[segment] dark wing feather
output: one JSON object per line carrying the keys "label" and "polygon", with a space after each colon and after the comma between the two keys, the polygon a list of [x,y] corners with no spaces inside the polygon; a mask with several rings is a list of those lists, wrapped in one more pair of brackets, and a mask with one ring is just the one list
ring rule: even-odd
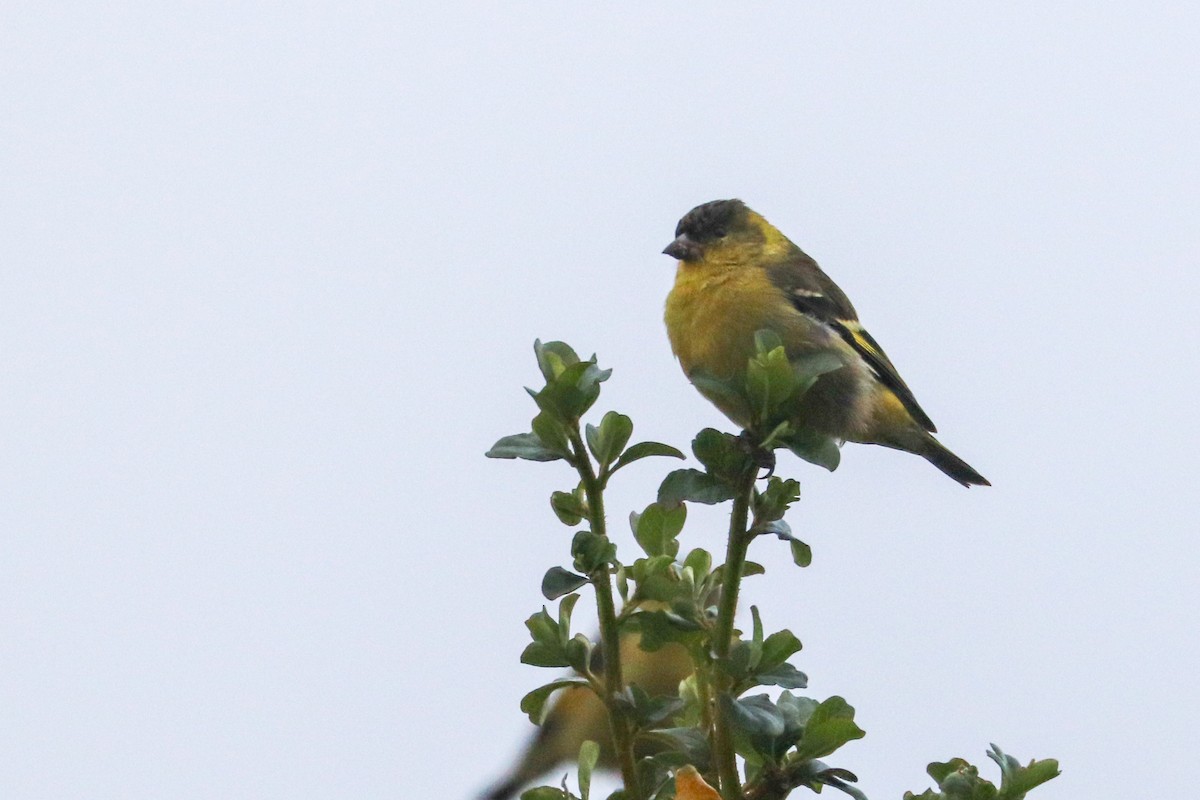
{"label": "dark wing feather", "polygon": [[869,365],[879,380],[895,394],[915,421],[928,432],[937,432],[933,422],[916,401],[915,397],[883,350],[873,338],[857,321],[857,315],[847,296],[819,267],[815,261],[797,248],[792,258],[768,268],[769,277],[798,311],[827,325],[838,333]]}
{"label": "dark wing feather", "polygon": [[797,247],[787,260],[767,267],[768,275],[773,284],[783,291],[798,310],[807,315],[827,324],[842,320],[856,321],[857,315],[847,296],[820,268],[815,261]]}
{"label": "dark wing feather", "polygon": [[895,394],[915,421],[928,432],[935,433],[936,429],[932,421],[919,405],[912,393],[882,349],[869,333],[856,322],[848,324],[839,323],[835,326],[842,338],[854,348],[872,368],[879,380]]}

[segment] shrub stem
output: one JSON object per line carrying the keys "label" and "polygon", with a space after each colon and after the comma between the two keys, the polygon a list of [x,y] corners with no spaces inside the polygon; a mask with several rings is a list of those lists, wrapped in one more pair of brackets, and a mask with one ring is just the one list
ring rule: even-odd
{"label": "shrub stem", "polygon": [[731,718],[727,707],[735,698],[730,695],[731,683],[728,660],[732,645],[734,623],[742,575],[750,542],[753,537],[748,530],[750,502],[758,469],[756,465],[749,465],[736,482],[719,607],[713,643],[717,704],[713,734],[713,754],[719,779],[721,796],[725,800],[740,800],[741,787],[738,775]]}
{"label": "shrub stem", "polygon": [[[602,699],[608,711],[613,742],[628,800],[644,800],[637,777],[633,745],[633,734],[626,714],[615,702],[625,691],[620,649],[620,637],[612,587],[610,565],[605,563],[588,576],[595,590],[604,666],[604,695]],[[588,517],[592,533],[607,538],[602,484],[595,472],[585,446],[577,428],[569,434],[575,455],[574,463],[582,481],[589,512]]]}

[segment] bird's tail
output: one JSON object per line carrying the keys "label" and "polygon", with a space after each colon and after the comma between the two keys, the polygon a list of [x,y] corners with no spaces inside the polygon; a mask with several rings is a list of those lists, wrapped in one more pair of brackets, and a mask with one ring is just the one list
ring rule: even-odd
{"label": "bird's tail", "polygon": [[522,786],[536,779],[562,761],[565,757],[552,745],[562,721],[548,719],[533,735],[520,760],[511,771],[478,796],[478,800],[510,800],[515,797]]}
{"label": "bird's tail", "polygon": [[479,800],[507,800],[515,796],[517,791],[522,784],[515,779],[509,778],[498,783],[491,787],[483,794],[479,796]]}
{"label": "bird's tail", "polygon": [[943,445],[929,433],[914,426],[888,436],[886,440],[876,439],[874,443],[913,453],[922,456],[944,473],[965,487],[976,485],[991,486],[990,482],[964,461]]}
{"label": "bird's tail", "polygon": [[920,449],[914,451],[925,458],[941,471],[967,488],[973,485],[991,486],[990,482],[972,467],[939,442],[931,435],[925,432]]}

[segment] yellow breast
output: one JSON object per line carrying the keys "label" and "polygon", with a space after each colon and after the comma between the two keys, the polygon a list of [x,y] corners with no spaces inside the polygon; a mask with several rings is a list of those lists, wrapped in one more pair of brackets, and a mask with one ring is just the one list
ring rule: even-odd
{"label": "yellow breast", "polygon": [[674,286],[666,301],[665,320],[672,349],[687,375],[702,371],[720,379],[729,379],[744,372],[748,361],[754,354],[754,334],[761,329],[774,329],[782,334],[787,330],[788,317],[796,315],[777,288],[771,284],[763,271],[755,268],[680,262]]}
{"label": "yellow breast", "polygon": [[[771,282],[763,269],[685,262],[679,266],[676,282],[667,299],[665,318],[671,346],[685,373],[692,378],[699,372],[739,386],[755,350],[754,335],[761,330],[770,330],[779,335],[791,359],[817,351],[831,350],[841,355],[849,368],[823,376],[805,398],[804,419],[794,422],[844,438],[852,438],[864,425],[870,410],[870,386],[874,384],[861,360],[831,329],[796,310],[785,295]],[[696,388],[739,426],[750,425],[744,406],[730,401],[729,396],[708,391],[702,386]]]}

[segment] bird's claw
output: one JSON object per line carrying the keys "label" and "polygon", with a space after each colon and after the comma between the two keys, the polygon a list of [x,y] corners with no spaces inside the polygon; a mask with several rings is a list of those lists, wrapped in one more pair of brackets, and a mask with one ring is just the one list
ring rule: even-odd
{"label": "bird's claw", "polygon": [[776,458],[773,449],[764,448],[748,431],[743,431],[738,438],[750,459],[759,469],[767,469],[766,475],[759,476],[758,480],[765,480],[773,477],[776,466]]}

